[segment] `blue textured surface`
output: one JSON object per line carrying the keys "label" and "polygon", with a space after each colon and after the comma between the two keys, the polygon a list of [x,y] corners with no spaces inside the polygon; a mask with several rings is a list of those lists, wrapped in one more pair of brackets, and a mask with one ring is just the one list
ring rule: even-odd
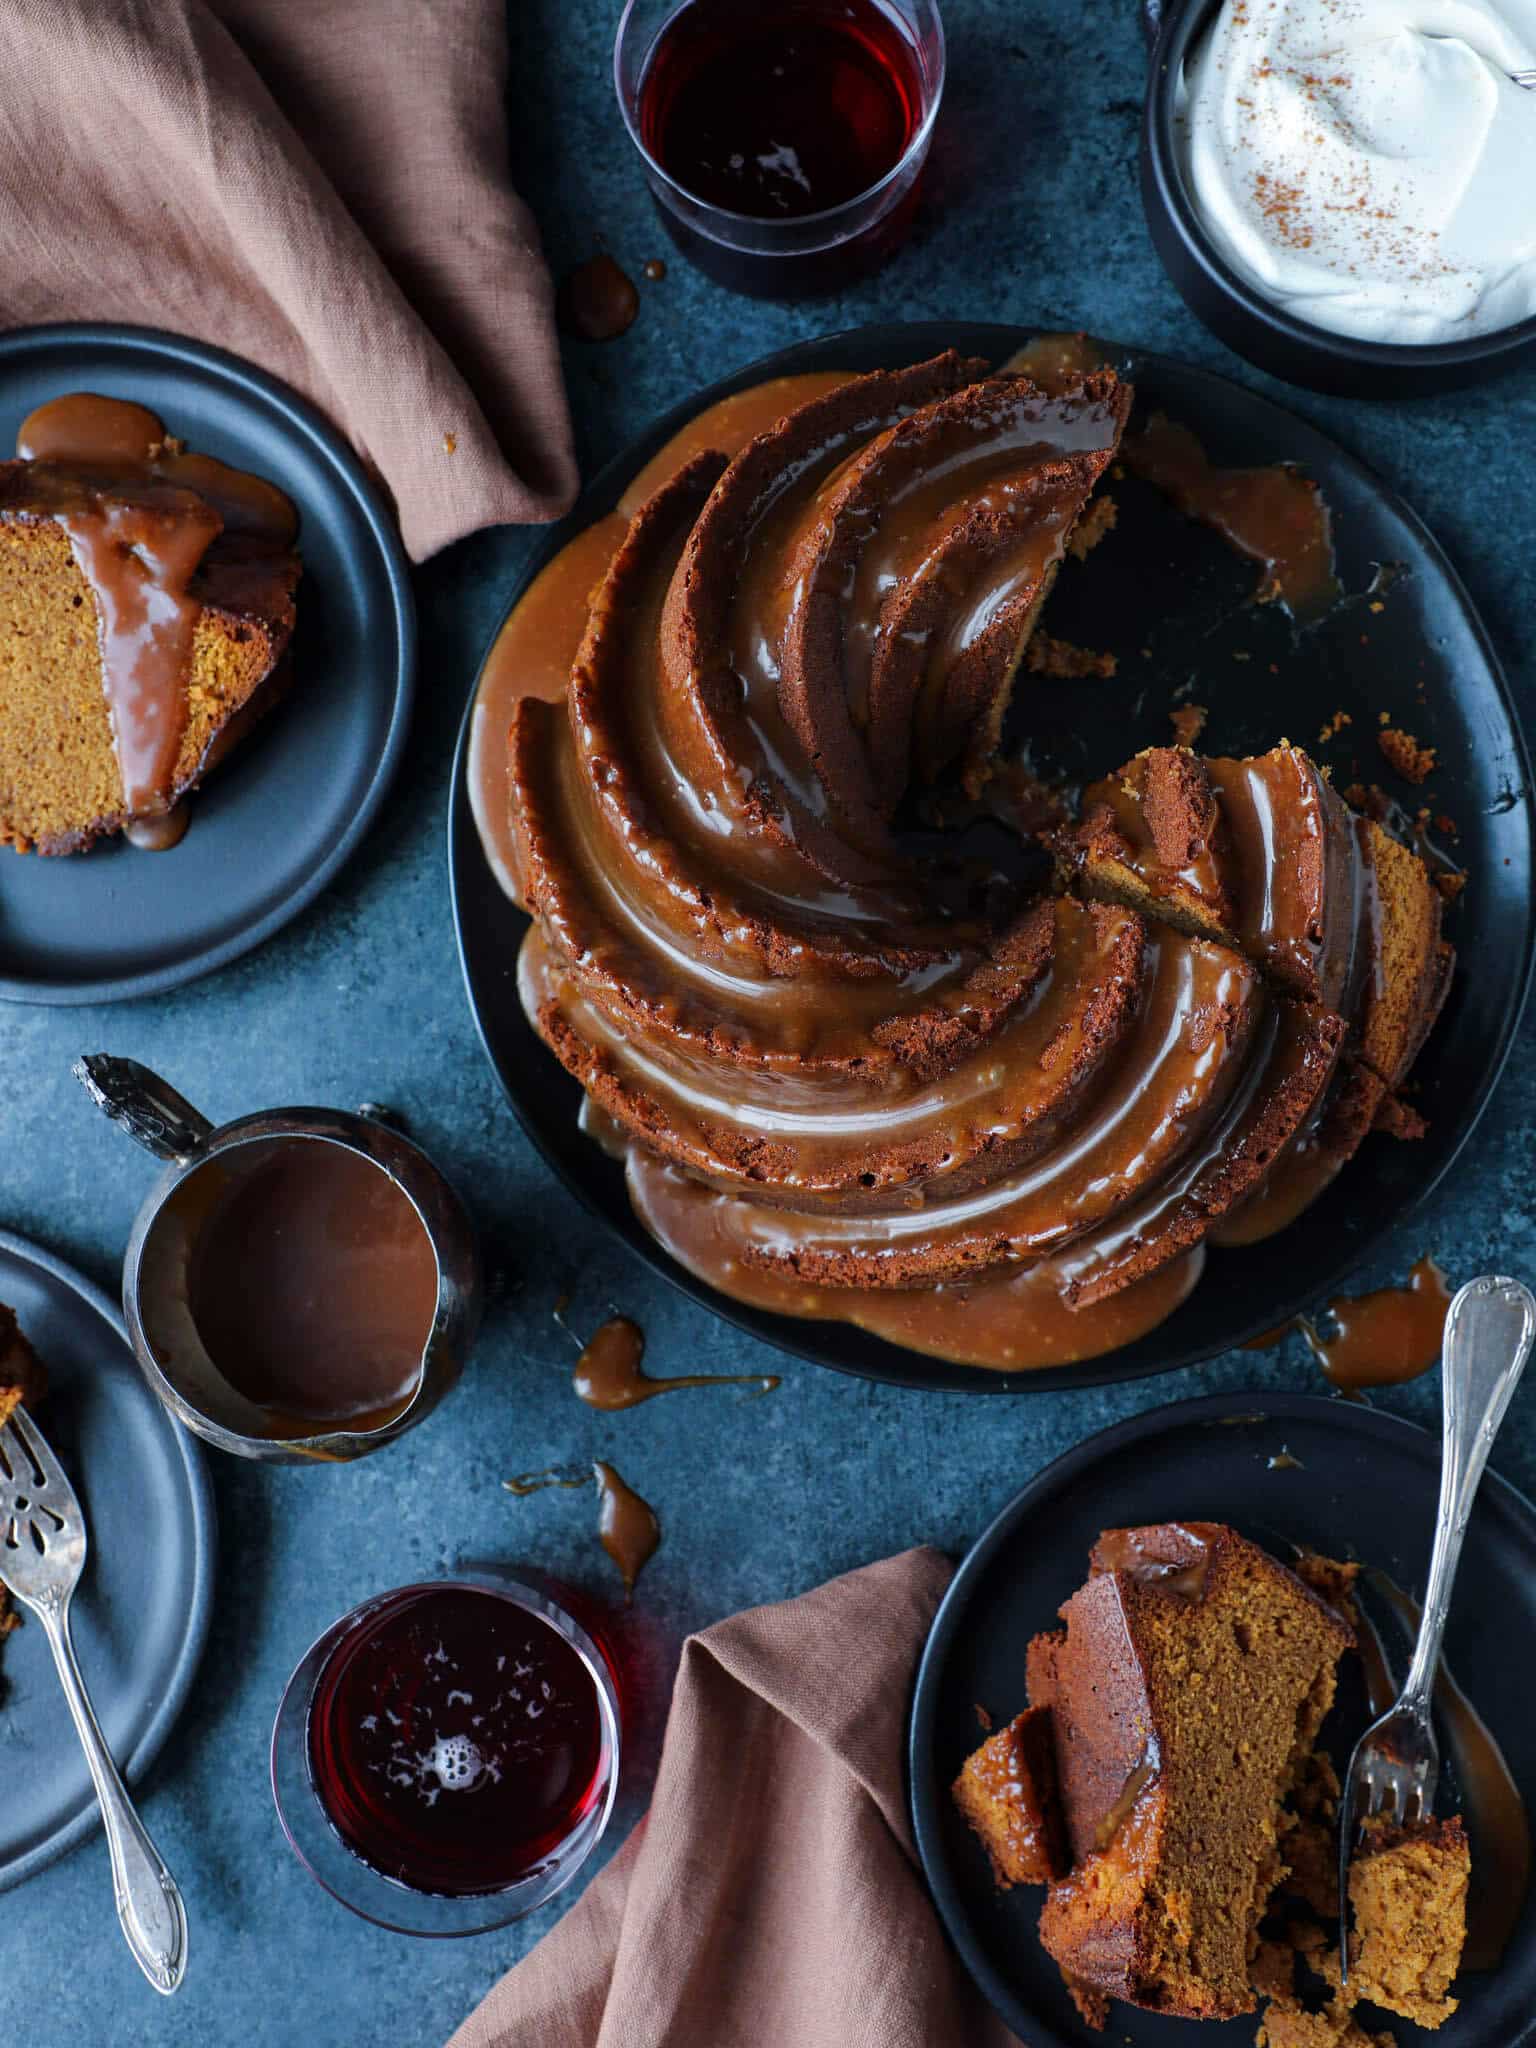
{"label": "blue textured surface", "polygon": [[[896,1392],[781,1360],[679,1299],[605,1238],[531,1155],[480,1056],[462,993],[447,910],[443,829],[453,735],[476,663],[535,535],[500,529],[456,548],[421,571],[422,709],[397,792],[361,854],[316,909],[251,958],[173,997],[98,1012],[6,1009],[0,1017],[0,1221],[68,1257],[110,1289],[149,1164],[92,1112],[67,1073],[76,1052],[100,1048],[150,1061],[215,1119],[279,1102],[393,1103],[471,1197],[503,1278],[465,1384],[420,1433],[356,1468],[289,1471],[213,1460],[223,1549],[212,1641],[190,1708],[143,1791],[146,1815],[186,1893],[192,1922],[191,1972],[179,1998],[163,2006],[140,1980],[117,1934],[100,1837],[0,1902],[0,1961],[10,2026],[26,2014],[53,2048],[102,2043],[433,2043],[558,1914],[463,1944],[422,1944],[372,1931],[318,1892],[287,1853],[270,1806],[264,1753],[281,1683],[314,1633],[363,1595],[469,1558],[526,1556],[607,1598],[614,1589],[582,1492],[513,1500],[498,1484],[509,1473],[594,1454],[611,1457],[658,1507],[666,1540],[619,1628],[639,1678],[616,1842],[644,1803],[676,1650],[687,1630],[920,1540],[961,1549],[1022,1480],[1067,1445],[1116,1418],[1205,1390],[1314,1383],[1299,1343],[1131,1387],[999,1402]],[[1231,356],[1187,315],[1150,251],[1134,185],[1143,53],[1130,0],[947,0],[951,73],[926,216],[890,269],[846,297],[787,308],[735,300],[671,258],[609,97],[608,50],[617,5],[524,0],[514,10],[514,164],[559,272],[605,241],[632,275],[657,254],[670,264],[619,343],[568,347],[567,372],[587,474],[653,416],[730,367],[808,335],[879,319],[962,317],[1096,328],[1234,375],[1314,418],[1398,485],[1452,554],[1504,655],[1522,707],[1535,688],[1536,526],[1528,469],[1536,434],[1536,373],[1447,399],[1371,407],[1286,392]],[[1429,1247],[1458,1279],[1490,1266],[1529,1271],[1532,1224],[1530,1027],[1466,1160],[1361,1285],[1397,1278]],[[617,1417],[590,1414],[569,1393],[570,1352],[549,1311],[565,1290],[576,1327],[591,1327],[614,1302],[644,1322],[657,1369],[782,1370],[782,1389],[749,1404],[735,1392],[680,1394]],[[1509,1420],[1495,1462],[1516,1484],[1536,1489],[1536,1388]],[[1433,1379],[1382,1398],[1399,1411],[1432,1421],[1439,1388]]]}

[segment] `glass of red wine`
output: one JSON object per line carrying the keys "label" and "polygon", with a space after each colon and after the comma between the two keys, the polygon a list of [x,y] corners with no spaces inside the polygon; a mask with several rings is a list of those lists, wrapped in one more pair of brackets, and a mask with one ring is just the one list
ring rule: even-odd
{"label": "glass of red wine", "polygon": [[313,1644],[290,1678],[274,1724],[271,1748],[272,1787],[284,1833],[309,1874],[346,1907],[386,1929],[426,1936],[469,1935],[502,1926],[543,1904],[570,1881],[602,1836],[618,1786],[620,1703],[614,1668],[604,1648],[546,1587],[508,1573],[479,1571],[382,1593],[341,1618]]}
{"label": "glass of red wine", "polygon": [[935,0],[776,0],[772,6],[721,0],[627,0],[615,47],[615,79],[621,110],[664,223],[686,256],[720,283],[755,296],[797,297],[835,290],[883,263],[904,237],[911,221],[943,88],[946,46]]}

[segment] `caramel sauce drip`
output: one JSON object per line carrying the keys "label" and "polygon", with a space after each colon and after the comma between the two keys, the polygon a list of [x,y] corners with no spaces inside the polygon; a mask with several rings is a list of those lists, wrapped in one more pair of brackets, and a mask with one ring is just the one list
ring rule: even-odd
{"label": "caramel sauce drip", "polygon": [[1342,595],[1335,571],[1329,510],[1317,486],[1294,468],[1283,464],[1249,468],[1223,468],[1213,465],[1194,433],[1158,412],[1141,433],[1126,436],[1119,451],[1127,468],[1168,494],[1183,513],[1209,525],[1240,553],[1259,563],[1263,572],[1257,594],[1260,601],[1279,600],[1298,622],[1316,618]]}
{"label": "caramel sauce drip", "polygon": [[652,1377],[641,1369],[645,1340],[642,1330],[627,1317],[615,1317],[602,1325],[583,1349],[573,1374],[573,1387],[579,1398],[592,1407],[606,1411],[626,1409],[668,1392],[684,1388],[748,1384],[766,1394],[781,1385],[777,1375],[696,1375]]}
{"label": "caramel sauce drip", "polygon": [[185,837],[190,820],[189,804],[184,800],[172,805],[169,810],[144,817],[130,818],[124,829],[124,836],[134,847],[144,851],[163,851],[173,849]]}
{"label": "caramel sauce drip", "polygon": [[593,1474],[586,1470],[568,1471],[550,1466],[502,1482],[503,1488],[518,1497],[526,1497],[550,1489],[574,1490],[592,1484]]}
{"label": "caramel sauce drip", "polygon": [[1191,1293],[1203,1269],[1204,1251],[1200,1246],[1101,1301],[1076,1309],[1062,1295],[1062,1273],[1056,1261],[996,1269],[973,1284],[919,1288],[866,1289],[810,1286],[782,1273],[745,1264],[732,1227],[738,1212],[728,1201],[666,1165],[634,1150],[628,1167],[631,1198],[644,1226],[691,1272],[734,1299],[793,1317],[845,1321],[907,1349],[999,1372],[1018,1372],[1083,1361],[1131,1342],[1161,1322]]}
{"label": "caramel sauce drip", "polygon": [[1336,1334],[1325,1337],[1311,1318],[1299,1317],[1248,1341],[1242,1348],[1255,1351],[1274,1347],[1295,1329],[1305,1338],[1331,1384],[1346,1392],[1410,1381],[1431,1369],[1440,1357],[1445,1319],[1452,1297],[1451,1285],[1433,1258],[1426,1254],[1412,1267],[1407,1286],[1383,1288],[1358,1297],[1337,1297],[1329,1302],[1326,1314]]}
{"label": "caramel sauce drip", "polygon": [[1338,1334],[1324,1340],[1310,1324],[1302,1322],[1302,1330],[1331,1383],[1346,1390],[1396,1384],[1421,1376],[1437,1362],[1442,1348],[1444,1322],[1453,1294],[1445,1275],[1427,1254],[1413,1266],[1407,1286],[1381,1289],[1356,1298],[1340,1297],[1330,1302],[1328,1312]]}
{"label": "caramel sauce drip", "polygon": [[627,1484],[611,1464],[596,1460],[593,1468],[599,1489],[599,1537],[603,1548],[619,1571],[629,1598],[641,1571],[659,1546],[662,1537],[659,1522],[652,1507]]}
{"label": "caramel sauce drip", "polygon": [[629,1599],[640,1573],[661,1542],[660,1524],[651,1506],[623,1480],[611,1464],[596,1460],[587,1468],[549,1467],[502,1481],[503,1488],[519,1498],[552,1489],[576,1490],[596,1483],[599,1499],[598,1534],[603,1549],[620,1572]]}
{"label": "caramel sauce drip", "polygon": [[1102,1853],[1113,1844],[1131,1817],[1144,1791],[1156,1776],[1156,1763],[1145,1757],[1130,1773],[1119,1796],[1099,1822],[1095,1831],[1095,1847]]}
{"label": "caramel sauce drip", "polygon": [[[1472,1870],[1462,1968],[1491,1971],[1499,1964],[1519,1922],[1531,1880],[1533,1856],[1529,1814],[1500,1745],[1442,1658],[1435,1678],[1435,1706],[1446,1735],[1472,1841]],[[1385,1712],[1397,1696],[1378,1634],[1368,1620],[1359,1632],[1372,1714]],[[1416,1635],[1422,1617],[1419,1604],[1385,1573],[1372,1568],[1368,1580],[1410,1633]]]}
{"label": "caramel sauce drip", "polygon": [[637,286],[611,255],[603,251],[565,274],[557,290],[557,316],[560,326],[580,339],[596,342],[612,341],[627,331],[638,315],[640,302]]}
{"label": "caramel sauce drip", "polygon": [[[181,447],[154,413],[135,404],[81,391],[50,400],[27,417],[17,435],[17,455],[29,464],[24,487],[25,504],[54,518],[67,534],[78,566],[96,598],[104,688],[127,811],[139,817],[168,811],[186,715],[185,685],[201,605],[192,587],[213,543],[227,533],[260,547],[288,548],[297,534],[297,514],[284,494],[268,482]],[[177,842],[170,827],[134,839],[157,850]]]}

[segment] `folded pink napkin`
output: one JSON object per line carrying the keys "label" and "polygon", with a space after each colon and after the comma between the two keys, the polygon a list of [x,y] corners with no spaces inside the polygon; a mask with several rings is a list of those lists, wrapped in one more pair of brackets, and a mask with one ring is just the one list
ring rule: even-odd
{"label": "folded pink napkin", "polygon": [[985,2007],[947,1946],[914,1860],[903,1787],[904,1724],[917,1655],[951,1572],[947,1559],[925,1548],[855,1572],[790,1602],[737,1614],[684,1644],[651,1812],[568,1914],[494,1989],[454,2036],[449,2048],[839,2048],[1009,2048],[1014,2039]]}
{"label": "folded pink napkin", "polygon": [[551,520],[569,506],[577,480],[553,327],[553,295],[531,216],[507,183],[505,0],[4,0],[0,23],[0,325],[104,320],[162,327],[232,349],[301,390],[334,419],[393,491],[408,549],[419,558],[484,523]]}

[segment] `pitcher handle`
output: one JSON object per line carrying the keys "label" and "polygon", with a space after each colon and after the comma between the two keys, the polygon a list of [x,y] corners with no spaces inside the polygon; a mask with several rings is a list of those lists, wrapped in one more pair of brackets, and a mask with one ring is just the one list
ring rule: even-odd
{"label": "pitcher handle", "polygon": [[71,1070],[100,1109],[157,1158],[185,1165],[200,1151],[214,1126],[162,1078],[137,1061],[103,1054],[81,1056]]}

